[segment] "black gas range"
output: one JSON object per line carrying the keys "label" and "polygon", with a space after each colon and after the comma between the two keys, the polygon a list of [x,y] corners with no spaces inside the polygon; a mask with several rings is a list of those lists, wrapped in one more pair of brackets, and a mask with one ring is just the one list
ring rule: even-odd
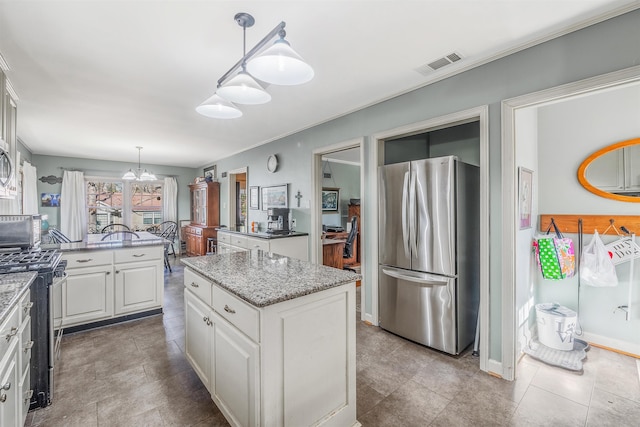
{"label": "black gas range", "polygon": [[51,403],[53,396],[54,340],[52,294],[54,286],[64,280],[66,261],[61,261],[61,253],[55,250],[43,250],[39,248],[15,249],[0,249],[0,274],[31,271],[37,273],[37,277],[32,284],[30,290],[32,306],[31,311],[31,339],[34,343],[32,348],[30,373],[32,394],[30,405],[30,409],[47,406]]}

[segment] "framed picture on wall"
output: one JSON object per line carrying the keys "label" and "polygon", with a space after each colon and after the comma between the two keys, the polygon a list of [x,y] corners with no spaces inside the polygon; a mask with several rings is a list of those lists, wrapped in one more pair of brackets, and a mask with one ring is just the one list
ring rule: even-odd
{"label": "framed picture on wall", "polygon": [[284,184],[282,185],[273,186],[267,187],[262,187],[262,210],[266,210],[269,208],[288,208],[288,184]]}
{"label": "framed picture on wall", "polygon": [[533,171],[530,170],[523,167],[518,167],[518,194],[519,208],[520,230],[531,228],[531,220],[532,198]]}
{"label": "framed picture on wall", "polygon": [[217,177],[216,171],[217,167],[215,164],[211,166],[203,169],[203,175],[205,179],[205,181],[209,181],[210,182],[216,179]]}
{"label": "framed picture on wall", "polygon": [[339,188],[328,188],[324,187],[322,191],[322,212],[337,212],[339,207]]}
{"label": "framed picture on wall", "polygon": [[249,205],[250,209],[255,209],[253,210],[259,209],[259,187],[257,186],[252,186],[250,187],[249,196]]}
{"label": "framed picture on wall", "polygon": [[60,207],[60,194],[46,193],[41,193],[41,206],[44,207]]}

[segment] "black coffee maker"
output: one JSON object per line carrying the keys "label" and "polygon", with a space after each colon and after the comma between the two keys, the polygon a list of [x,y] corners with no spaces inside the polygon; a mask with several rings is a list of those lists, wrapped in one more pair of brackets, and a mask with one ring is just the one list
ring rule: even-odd
{"label": "black coffee maker", "polygon": [[276,234],[289,234],[291,230],[290,229],[290,208],[269,208],[267,211],[267,233]]}

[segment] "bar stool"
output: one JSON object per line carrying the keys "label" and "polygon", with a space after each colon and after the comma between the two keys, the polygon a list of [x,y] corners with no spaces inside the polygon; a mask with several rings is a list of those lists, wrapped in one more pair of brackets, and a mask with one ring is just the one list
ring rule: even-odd
{"label": "bar stool", "polygon": [[217,238],[208,238],[207,241],[207,251],[206,253],[207,255],[214,254],[217,252]]}

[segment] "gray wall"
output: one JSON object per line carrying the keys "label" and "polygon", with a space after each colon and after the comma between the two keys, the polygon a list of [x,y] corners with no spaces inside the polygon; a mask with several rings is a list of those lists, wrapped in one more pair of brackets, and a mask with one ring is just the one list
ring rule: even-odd
{"label": "gray wall", "polygon": [[[291,183],[290,197],[299,189],[307,201],[311,193],[311,164],[313,150],[356,138],[369,136],[382,131],[483,105],[489,105],[490,165],[490,303],[490,358],[498,361],[502,360],[501,351],[502,284],[501,279],[501,226],[503,220],[501,216],[501,101],[510,98],[640,64],[640,50],[637,46],[640,39],[640,10],[631,12],[516,53],[414,91],[262,146],[217,162],[220,171],[249,166],[249,185],[263,185]],[[363,166],[365,181],[376,179],[376,165],[371,164],[372,148],[368,138],[364,148]],[[267,155],[276,152],[281,159],[281,170],[275,174],[267,174],[265,167]],[[294,209],[299,230],[308,231],[310,215],[309,209]],[[376,208],[375,195],[367,194],[363,188],[363,210],[373,212]],[[365,277],[374,277],[377,260],[366,259]],[[363,235],[371,234],[378,224],[364,224]],[[371,313],[371,300],[366,300],[364,310]],[[249,221],[262,215],[251,210]],[[229,214],[223,210],[223,219]],[[568,142],[578,145],[579,141]]]}
{"label": "gray wall", "polygon": [[[38,177],[53,175],[57,177],[62,177],[64,172],[62,168],[79,170],[84,171],[85,176],[120,177],[130,168],[136,169],[138,164],[100,160],[92,160],[66,157],[48,156],[33,154],[32,159],[33,163],[37,170]],[[142,168],[147,168],[159,177],[172,176],[176,178],[178,186],[178,219],[189,219],[190,213],[190,197],[188,184],[194,180],[200,170],[168,166],[143,164]],[[39,207],[40,213],[48,215],[50,226],[59,226],[59,208],[51,207]],[[60,193],[61,184],[50,184],[38,180],[38,194],[45,193]]]}

